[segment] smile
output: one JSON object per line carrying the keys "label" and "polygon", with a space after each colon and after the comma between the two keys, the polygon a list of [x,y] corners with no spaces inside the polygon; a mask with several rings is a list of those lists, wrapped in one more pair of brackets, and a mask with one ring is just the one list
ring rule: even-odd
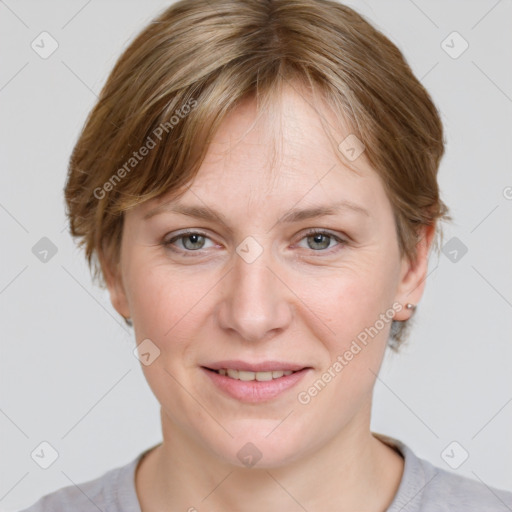
{"label": "smile", "polygon": [[245,381],[251,381],[255,380],[260,381],[268,381],[290,375],[295,372],[288,370],[264,371],[257,372],[231,369],[223,369],[215,370],[218,374],[234,379]]}
{"label": "smile", "polygon": [[241,370],[229,368],[222,368],[214,369],[202,366],[201,369],[208,378],[214,389],[216,389],[224,395],[241,402],[253,404],[273,400],[280,396],[285,397],[287,392],[297,385],[308,372],[313,371],[311,367],[294,370],[282,370],[260,371]]}

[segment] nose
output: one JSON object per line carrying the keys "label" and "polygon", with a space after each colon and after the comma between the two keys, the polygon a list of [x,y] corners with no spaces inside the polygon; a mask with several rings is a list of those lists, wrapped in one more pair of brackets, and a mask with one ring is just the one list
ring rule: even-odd
{"label": "nose", "polygon": [[256,260],[250,263],[236,253],[233,256],[233,268],[224,281],[222,298],[217,311],[219,324],[223,329],[236,332],[242,339],[252,342],[267,339],[286,329],[290,324],[293,314],[292,293],[280,277],[278,267],[272,260],[271,252],[267,247]]}

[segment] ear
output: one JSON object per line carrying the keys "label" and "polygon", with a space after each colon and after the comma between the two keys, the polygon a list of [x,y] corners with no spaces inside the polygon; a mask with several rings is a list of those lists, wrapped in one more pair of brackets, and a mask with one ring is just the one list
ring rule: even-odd
{"label": "ear", "polygon": [[130,318],[130,310],[120,270],[120,264],[116,264],[103,252],[99,252],[98,256],[107,288],[108,288],[112,305],[119,314],[125,318]]}
{"label": "ear", "polygon": [[406,303],[418,304],[423,294],[428,270],[428,260],[432,243],[434,239],[436,225],[434,224],[427,226],[421,226],[418,231],[418,241],[416,245],[416,261],[411,261],[405,255],[402,259],[402,264],[399,282],[395,298],[396,301],[403,305],[403,309],[395,314],[394,320],[404,321],[410,318],[411,314],[406,308]]}

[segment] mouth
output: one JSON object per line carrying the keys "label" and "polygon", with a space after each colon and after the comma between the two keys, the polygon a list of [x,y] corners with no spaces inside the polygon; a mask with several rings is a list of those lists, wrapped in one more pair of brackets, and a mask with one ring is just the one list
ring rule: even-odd
{"label": "mouth", "polygon": [[227,376],[229,378],[248,382],[253,381],[263,382],[278,379],[296,372],[297,371],[285,370],[263,371],[258,371],[258,372],[234,369],[226,368],[221,368],[217,370],[204,367],[205,369],[223,376]]}
{"label": "mouth", "polygon": [[[215,365],[201,366],[201,369],[207,376],[216,389],[224,394],[239,401],[247,403],[258,403],[268,401],[283,395],[298,383],[313,368],[287,364],[278,365],[270,363],[260,365],[252,365],[252,369],[247,369],[248,364],[233,364],[219,363]],[[267,366],[264,370],[257,369],[256,366]]]}

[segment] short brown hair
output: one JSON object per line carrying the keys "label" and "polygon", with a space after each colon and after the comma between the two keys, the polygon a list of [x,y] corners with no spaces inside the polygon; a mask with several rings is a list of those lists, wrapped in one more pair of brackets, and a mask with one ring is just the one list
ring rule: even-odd
{"label": "short brown hair", "polygon": [[[447,208],[440,198],[437,181],[438,167],[444,152],[443,129],[440,117],[430,96],[413,74],[399,49],[385,36],[351,8],[330,0],[181,0],[171,5],[140,33],[119,58],[86,122],[71,156],[65,194],[71,233],[85,249],[87,261],[100,287],[105,287],[104,264],[117,268],[119,261],[124,212],[131,207],[185,186],[196,175],[211,140],[224,117],[244,99],[255,94],[267,106],[286,81],[317,88],[340,120],[344,120],[365,146],[365,155],[381,178],[394,211],[400,253],[414,260],[418,225],[435,225],[440,235],[437,219],[451,220]],[[395,350],[404,339],[405,322],[393,321],[390,344]]]}

